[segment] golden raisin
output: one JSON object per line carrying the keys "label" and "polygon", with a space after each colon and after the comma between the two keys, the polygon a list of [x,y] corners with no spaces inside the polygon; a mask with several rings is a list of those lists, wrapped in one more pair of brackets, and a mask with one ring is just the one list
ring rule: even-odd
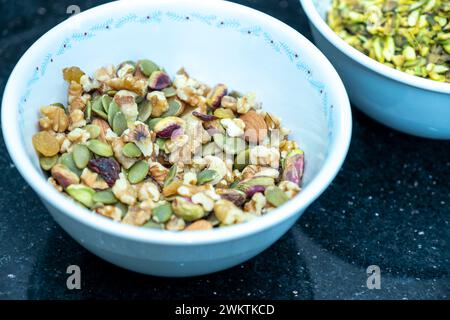
{"label": "golden raisin", "polygon": [[47,157],[50,157],[55,155],[59,152],[60,146],[56,137],[51,134],[47,131],[42,131],[35,134],[32,139],[33,145],[38,152]]}
{"label": "golden raisin", "polygon": [[85,74],[80,68],[73,66],[72,67],[64,68],[63,71],[63,79],[70,83],[72,81],[76,81],[74,82],[80,83],[80,78]]}

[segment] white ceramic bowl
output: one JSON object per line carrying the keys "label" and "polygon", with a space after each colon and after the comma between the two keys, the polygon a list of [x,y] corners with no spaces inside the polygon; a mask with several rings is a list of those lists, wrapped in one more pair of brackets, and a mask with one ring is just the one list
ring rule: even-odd
{"label": "white ceramic bowl", "polygon": [[[119,266],[142,273],[165,276],[188,276],[204,274],[224,269],[245,261],[268,247],[288,230],[312,201],[322,193],[336,175],[346,156],[351,136],[351,112],[344,86],[329,61],[305,38],[288,26],[269,16],[246,7],[223,1],[165,0],[148,1],[122,1],[105,4],[82,13],[55,27],[39,39],[23,56],[11,74],[4,93],[2,108],[2,129],[9,152],[19,171],[40,197],[56,221],[80,244],[95,254]],[[31,142],[31,137],[36,132],[39,106],[56,101],[66,101],[66,85],[63,80],[61,71],[63,67],[76,65],[91,74],[98,66],[144,57],[153,59],[173,74],[183,65],[195,77],[211,84],[222,82],[243,91],[255,91],[266,109],[282,117],[286,126],[293,129],[293,136],[306,152],[306,167],[303,190],[297,197],[280,208],[250,223],[210,231],[177,233],[139,228],[112,222],[79,206],[56,191],[46,180]]]}
{"label": "white ceramic bowl", "polygon": [[362,111],[376,120],[388,126],[403,132],[418,136],[439,139],[450,139],[450,84],[438,82],[410,75],[386,66],[368,57],[349,45],[336,34],[326,23],[325,16],[331,5],[331,0],[300,0],[306,14],[309,18],[312,34],[316,44],[334,65],[344,82],[351,101]]}

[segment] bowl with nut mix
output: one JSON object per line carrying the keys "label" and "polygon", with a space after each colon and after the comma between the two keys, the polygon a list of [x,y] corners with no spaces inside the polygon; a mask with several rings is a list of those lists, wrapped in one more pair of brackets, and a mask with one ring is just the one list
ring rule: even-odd
{"label": "bowl with nut mix", "polygon": [[423,1],[419,0],[409,1],[397,0],[375,1],[325,0],[300,0],[309,20],[313,37],[317,46],[330,60],[336,68],[343,80],[352,103],[372,118],[390,127],[406,133],[422,137],[438,139],[450,139],[450,2],[442,0]]}
{"label": "bowl with nut mix", "polygon": [[351,112],[344,86],[330,63],[308,40],[278,20],[247,7],[223,1],[163,0],[157,1],[112,2],[81,13],[55,27],[37,41],[22,57],[10,76],[2,102],[2,129],[9,152],[18,170],[38,195],[57,223],[80,244],[96,255],[118,266],[146,274],[177,277],[199,275],[226,269],[249,259],[270,246],[292,226],[305,210],[330,184],[344,161],[351,137]]}

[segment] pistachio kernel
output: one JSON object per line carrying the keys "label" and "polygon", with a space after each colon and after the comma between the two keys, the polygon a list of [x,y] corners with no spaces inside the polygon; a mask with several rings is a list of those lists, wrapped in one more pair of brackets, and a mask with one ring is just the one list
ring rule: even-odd
{"label": "pistachio kernel", "polygon": [[161,90],[171,85],[171,80],[170,78],[165,72],[161,71],[154,71],[151,75],[148,81],[148,83],[149,87],[153,90]]}
{"label": "pistachio kernel", "polygon": [[226,86],[223,84],[218,84],[211,90],[207,97],[206,101],[208,105],[209,106],[214,109],[218,108],[221,104],[222,98],[227,95],[228,90]]}

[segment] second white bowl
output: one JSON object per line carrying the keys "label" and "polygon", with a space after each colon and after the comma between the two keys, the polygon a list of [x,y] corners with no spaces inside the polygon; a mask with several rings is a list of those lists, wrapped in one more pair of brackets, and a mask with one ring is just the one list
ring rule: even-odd
{"label": "second white bowl", "polygon": [[450,83],[442,83],[410,75],[388,67],[370,58],[349,45],[336,34],[327,24],[325,20],[327,12],[331,6],[331,0],[300,0],[304,10],[309,19],[312,34],[316,44],[323,53],[328,57],[335,67],[343,80],[352,103],[362,111],[376,120],[390,127],[409,134],[423,137],[439,139],[450,139]]}

